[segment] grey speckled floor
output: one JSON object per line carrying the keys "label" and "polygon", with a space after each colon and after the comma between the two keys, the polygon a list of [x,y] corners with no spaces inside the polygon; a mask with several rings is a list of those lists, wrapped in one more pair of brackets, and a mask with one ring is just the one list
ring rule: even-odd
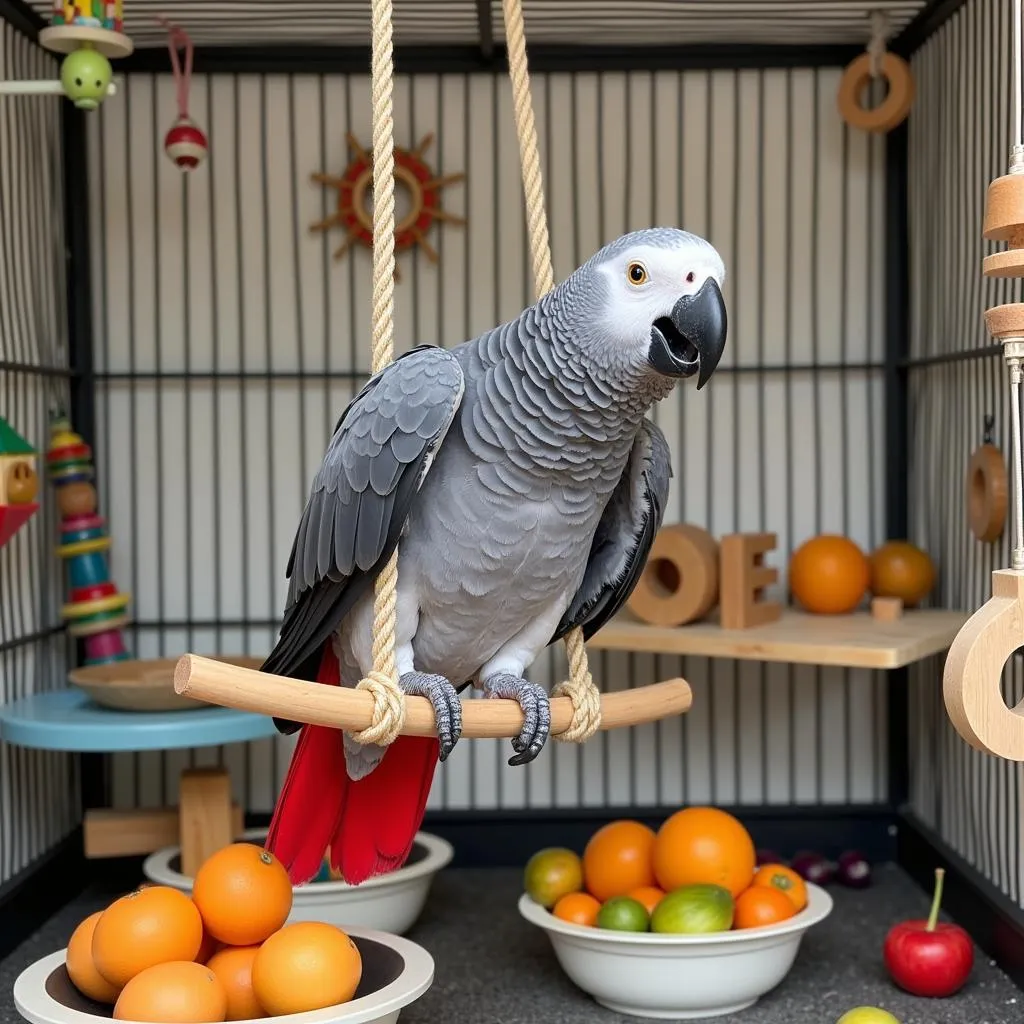
{"label": "grey speckled floor", "polygon": [[[436,960],[436,983],[422,999],[402,1013],[402,1024],[432,1024],[457,1018],[479,1024],[626,1024],[637,1020],[606,1011],[573,986],[560,971],[545,935],[521,920],[514,906],[520,890],[520,875],[513,871],[452,870],[437,878],[425,913],[409,936],[429,950]],[[720,1021],[741,1021],[745,1024],[832,1024],[850,1007],[867,1004],[885,1007],[905,1024],[1016,1024],[1024,1017],[1024,995],[979,952],[972,981],[956,996],[947,1000],[919,1000],[899,992],[886,979],[879,955],[886,930],[895,920],[927,914],[927,899],[899,869],[886,866],[878,870],[873,888],[859,893],[833,887],[836,906],[831,916],[806,936],[796,963],[786,980],[752,1009]],[[68,906],[0,965],[0,1024],[19,1021],[10,994],[15,977],[27,964],[64,945],[77,922],[110,899],[96,894]]]}

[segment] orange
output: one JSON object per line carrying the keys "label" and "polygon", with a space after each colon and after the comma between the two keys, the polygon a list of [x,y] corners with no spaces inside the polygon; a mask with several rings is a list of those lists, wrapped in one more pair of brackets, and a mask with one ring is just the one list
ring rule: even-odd
{"label": "orange", "polygon": [[654,909],[660,901],[665,895],[664,891],[655,886],[641,886],[630,891],[626,895],[642,904],[649,914],[653,913]]}
{"label": "orange", "polygon": [[283,926],[291,910],[293,894],[291,883],[285,868],[271,853],[253,844],[241,842],[224,847],[213,854],[200,866],[193,883],[192,899],[198,908],[207,931],[216,939],[228,945],[241,946],[258,944]]}
{"label": "orange", "polygon": [[227,998],[223,987],[215,975],[205,966],[189,961],[169,961],[152,966],[141,972],[126,984],[119,997],[113,1011],[113,1019],[174,1024],[211,1024],[224,1021],[227,1007]]}
{"label": "orange", "polygon": [[252,990],[268,1016],[274,1016],[311,1011],[347,1002],[354,996],[362,975],[361,955],[351,938],[339,928],[322,922],[304,921],[286,925],[263,942],[252,964]]}
{"label": "orange", "polygon": [[584,884],[587,891],[602,903],[615,896],[624,895],[634,888],[653,885],[655,881],[651,861],[651,855],[655,839],[654,831],[641,823],[630,820],[620,820],[605,825],[592,835],[584,850],[583,859]]}
{"label": "orange", "polygon": [[889,541],[876,549],[870,557],[871,589],[875,596],[900,598],[907,608],[913,607],[926,597],[934,585],[936,574],[934,564],[926,552],[906,541]]}
{"label": "orange", "polygon": [[792,902],[796,911],[800,911],[806,906],[808,898],[806,884],[804,880],[797,872],[786,866],[777,864],[767,864],[759,868],[755,873],[752,885],[756,887],[761,886],[770,886],[784,893]]}
{"label": "orange", "polygon": [[712,884],[726,888],[734,898],[751,884],[755,867],[755,847],[751,837],[743,825],[731,814],[713,807],[691,807],[676,812],[665,821],[657,834],[653,854],[654,873],[660,888],[666,892],[691,884]]}
{"label": "orange", "polygon": [[843,614],[851,612],[859,605],[868,589],[870,578],[870,563],[859,547],[847,537],[829,534],[823,534],[808,540],[793,553],[789,566],[789,588],[794,598],[809,612],[817,614]]}
{"label": "orange", "polygon": [[195,962],[203,964],[207,963],[212,955],[222,947],[222,943],[215,939],[204,926],[203,936],[199,950],[194,958]]}
{"label": "orange", "polygon": [[260,946],[247,947],[226,947],[213,954],[207,964],[208,968],[215,974],[224,988],[227,999],[227,1013],[225,1018],[229,1021],[259,1018],[265,1016],[263,1009],[254,995],[252,987],[252,965]]}
{"label": "orange", "polygon": [[73,984],[83,995],[99,1003],[114,1005],[120,989],[106,981],[97,971],[92,954],[92,939],[96,924],[103,913],[99,911],[84,919],[76,928],[69,941],[66,954],[66,969]]}
{"label": "orange", "polygon": [[567,922],[587,926],[594,926],[601,906],[598,900],[588,893],[578,892],[564,895],[555,904],[551,912],[556,917]]}
{"label": "orange", "polygon": [[203,926],[199,911],[186,894],[168,886],[149,886],[135,891],[114,901],[101,915],[94,928],[91,950],[96,967],[101,976],[114,986],[122,987],[142,970],[167,961],[193,961],[202,943]]}
{"label": "orange", "polygon": [[752,886],[740,894],[735,903],[734,928],[741,929],[760,927],[782,922],[795,915],[796,909],[790,897],[780,890],[770,886]]}

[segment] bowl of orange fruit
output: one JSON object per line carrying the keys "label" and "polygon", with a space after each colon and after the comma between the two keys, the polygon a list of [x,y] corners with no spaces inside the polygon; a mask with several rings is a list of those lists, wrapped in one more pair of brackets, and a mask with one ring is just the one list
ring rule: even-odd
{"label": "bowl of orange fruit", "polygon": [[602,1005],[622,1014],[657,1019],[682,1020],[720,1016],[744,1010],[782,982],[795,960],[806,931],[829,915],[833,904],[827,892],[780,863],[757,866],[754,844],[744,825],[726,811],[713,807],[688,807],[669,816],[657,831],[640,822],[625,819],[607,824],[592,835],[582,854],[560,847],[537,852],[527,864],[519,910],[524,919],[546,931],[557,960],[571,981]]}
{"label": "bowl of orange fruit", "polygon": [[288,922],[293,891],[284,866],[267,851],[248,843],[235,843],[214,853],[198,870],[192,895],[171,887],[146,883],[85,918],[75,929],[66,947],[30,965],[15,981],[13,996],[18,1013],[33,1024],[92,1024],[109,1019],[146,1024],[216,1024],[227,1021],[270,1021],[285,1016],[290,1024],[394,1024],[403,1008],[419,998],[432,984],[435,966],[429,953],[407,939],[371,929],[313,921]]}
{"label": "bowl of orange fruit", "polygon": [[[453,859],[453,847],[443,838],[422,831],[417,833],[411,852],[404,865],[396,870],[369,878],[357,886],[346,883],[332,871],[326,857],[317,876],[307,884],[293,887],[289,921],[320,920],[343,926],[359,926],[402,935],[418,920],[425,904],[434,878]],[[180,871],[180,847],[172,846],[154,852],[144,862],[143,873],[150,882],[192,892],[193,879]],[[263,844],[267,833],[266,828],[246,830],[240,838],[255,844]]]}

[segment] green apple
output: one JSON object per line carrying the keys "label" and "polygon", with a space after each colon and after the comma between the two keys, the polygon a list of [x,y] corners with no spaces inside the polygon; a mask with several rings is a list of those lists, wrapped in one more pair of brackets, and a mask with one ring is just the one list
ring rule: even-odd
{"label": "green apple", "polygon": [[889,1012],[881,1008],[866,1006],[860,1006],[852,1009],[843,1014],[835,1024],[900,1024],[899,1020]]}

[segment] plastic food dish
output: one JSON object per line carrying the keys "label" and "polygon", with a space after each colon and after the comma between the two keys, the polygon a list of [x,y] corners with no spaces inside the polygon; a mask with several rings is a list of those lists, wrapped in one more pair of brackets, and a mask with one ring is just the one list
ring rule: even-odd
{"label": "plastic food dish", "polygon": [[656,1019],[684,1020],[722,1016],[748,1008],[783,980],[794,962],[805,932],[830,914],[834,901],[823,888],[808,884],[808,905],[793,917],[777,925],[707,934],[679,935],[621,932],[577,925],[559,920],[525,894],[519,899],[519,911],[526,920],[547,932],[557,959],[571,981],[605,1007],[623,1014]]}
{"label": "plastic food dish", "polygon": [[[362,979],[353,999],[346,1003],[308,1012],[245,1022],[240,1024],[267,1024],[276,1020],[294,1024],[395,1024],[402,1009],[423,995],[434,981],[434,961],[428,952],[409,940],[368,929],[351,928],[348,932],[359,948],[363,963]],[[111,1008],[95,1003],[83,996],[73,987],[65,967],[66,949],[52,953],[25,969],[14,982],[13,997],[17,1012],[31,1024],[101,1024],[112,1019]]]}
{"label": "plastic food dish", "polygon": [[[350,925],[402,935],[413,925],[421,913],[434,878],[452,859],[453,849],[447,841],[425,832],[418,832],[410,858],[403,867],[389,874],[373,877],[355,886],[336,880],[316,881],[293,888],[293,908],[288,920],[292,922],[310,920],[327,922],[347,930]],[[193,879],[180,873],[180,848],[172,845],[155,852],[144,861],[143,872],[149,882],[191,892]],[[260,843],[266,839],[266,829],[253,829],[243,833],[243,839]]]}

